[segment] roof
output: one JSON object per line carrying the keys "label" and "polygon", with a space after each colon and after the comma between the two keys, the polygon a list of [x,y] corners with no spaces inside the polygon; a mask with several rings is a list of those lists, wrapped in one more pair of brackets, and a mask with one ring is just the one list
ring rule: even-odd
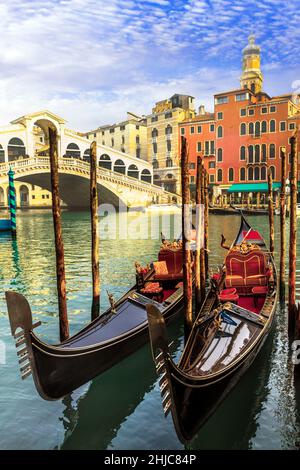
{"label": "roof", "polygon": [[180,122],[179,121],[179,125],[184,124],[193,123],[210,121],[215,120],[215,116],[214,113],[206,113],[203,115],[198,115],[193,118],[187,118]]}
{"label": "roof", "polygon": [[252,91],[250,89],[246,88],[238,88],[240,89],[236,89],[222,92],[214,95],[216,97],[226,95],[238,93],[244,93],[248,92],[252,95],[253,95]]}
{"label": "roof", "polygon": [[30,119],[37,118],[42,115],[46,115],[53,119],[53,120],[57,121],[61,124],[65,124],[67,122],[63,118],[55,114],[50,111],[46,110],[43,110],[36,112],[25,115],[18,118],[12,121],[11,120],[11,124],[16,124],[23,123],[24,120]]}

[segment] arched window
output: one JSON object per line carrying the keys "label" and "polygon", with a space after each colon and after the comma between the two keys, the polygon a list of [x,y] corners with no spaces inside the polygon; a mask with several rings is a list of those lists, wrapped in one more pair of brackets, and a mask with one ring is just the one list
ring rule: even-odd
{"label": "arched window", "polygon": [[223,174],[222,169],[218,169],[217,174],[217,180],[218,182],[222,182],[223,176]]}
{"label": "arched window", "polygon": [[241,167],[240,170],[240,181],[245,181],[246,179],[246,169],[243,167]]}
{"label": "arched window", "polygon": [[262,144],[261,149],[261,162],[266,162],[267,158],[267,148],[266,144]]}
{"label": "arched window", "polygon": [[254,133],[254,124],[255,123],[251,122],[249,124],[249,135],[253,135]]}
{"label": "arched window", "polygon": [[276,132],[276,122],[275,120],[271,120],[270,123],[270,132]]}
{"label": "arched window", "polygon": [[29,204],[29,191],[27,186],[25,185],[21,185],[19,190],[19,194],[20,206],[23,207],[28,206]]}
{"label": "arched window", "polygon": [[159,163],[157,159],[154,159],[152,163],[153,165],[153,169],[158,169],[159,167]]}
{"label": "arched window", "polygon": [[106,154],[102,154],[99,159],[99,167],[101,167],[110,170],[112,169],[112,165],[111,158]]}
{"label": "arched window", "polygon": [[87,162],[90,162],[90,148],[89,148],[85,150],[83,156],[83,160]]}
{"label": "arched window", "polygon": [[234,180],[234,170],[233,168],[229,168],[228,173],[228,180],[229,182],[233,182]]}
{"label": "arched window", "polygon": [[266,179],[266,168],[264,165],[261,169],[261,180],[265,181]]}
{"label": "arched window", "polygon": [[141,176],[141,180],[146,182],[151,183],[152,181],[151,174],[149,170],[148,169],[144,169],[143,171],[142,169]]}
{"label": "arched window", "polygon": [[240,135],[246,135],[246,125],[245,123],[241,123],[240,128]]}
{"label": "arched window", "polygon": [[5,205],[5,195],[4,190],[1,186],[0,189],[0,207],[6,206]]}
{"label": "arched window", "polygon": [[131,177],[138,179],[139,177],[139,172],[137,166],[135,164],[131,164],[128,168],[127,174],[130,178]]}
{"label": "arched window", "polygon": [[248,170],[248,179],[249,181],[253,181],[253,167],[249,167]]}
{"label": "arched window", "polygon": [[253,163],[254,161],[254,150],[253,145],[250,145],[248,148],[248,163]]}
{"label": "arched window", "polygon": [[259,163],[260,161],[260,145],[255,145],[255,163]]}
{"label": "arched window", "polygon": [[217,131],[217,136],[218,138],[222,138],[223,136],[223,128],[222,126],[218,126]]}
{"label": "arched window", "polygon": [[159,136],[158,135],[158,130],[155,128],[154,127],[152,131],[151,135],[152,133],[152,138]]}
{"label": "arched window", "polygon": [[267,123],[266,121],[262,121],[261,126],[261,133],[267,133]]}
{"label": "arched window", "polygon": [[260,123],[258,120],[255,124],[255,136],[258,137],[260,136]]}
{"label": "arched window", "polygon": [[113,170],[117,173],[124,174],[126,173],[126,168],[125,164],[121,159],[117,159],[114,164]]}
{"label": "arched window", "polygon": [[260,169],[259,167],[255,167],[254,170],[254,179],[255,181],[259,181],[260,177]]}
{"label": "arched window", "polygon": [[0,163],[6,162],[5,161],[5,152],[1,144],[0,145]]}
{"label": "arched window", "polygon": [[165,129],[165,134],[168,135],[172,134],[172,126],[168,124],[166,128]]}
{"label": "arched window", "polygon": [[169,157],[167,157],[166,162],[166,167],[171,167],[173,166],[173,162],[171,158]]}
{"label": "arched window", "polygon": [[223,160],[223,150],[222,148],[218,148],[217,155],[217,160],[218,162],[222,162]]}
{"label": "arched window", "polygon": [[21,156],[25,157],[26,153],[26,149],[25,146],[23,142],[20,138],[11,138],[8,144],[8,161],[12,161],[16,160]]}
{"label": "arched window", "polygon": [[273,181],[275,180],[276,172],[275,171],[275,167],[274,166],[270,166],[270,169]]}
{"label": "arched window", "polygon": [[243,145],[240,149],[240,160],[246,160],[246,147],[244,146]]}
{"label": "arched window", "polygon": [[275,144],[270,144],[269,151],[269,157],[270,159],[274,159],[275,157],[276,151]]}
{"label": "arched window", "polygon": [[67,147],[65,155],[66,158],[80,158],[80,151],[79,146],[75,143],[70,143]]}
{"label": "arched window", "polygon": [[251,83],[251,91],[254,95],[255,93],[255,83],[253,83],[255,82]]}

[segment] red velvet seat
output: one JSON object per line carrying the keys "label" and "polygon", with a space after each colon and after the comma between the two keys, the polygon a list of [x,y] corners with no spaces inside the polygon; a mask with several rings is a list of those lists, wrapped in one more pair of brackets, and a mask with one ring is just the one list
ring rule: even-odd
{"label": "red velvet seat", "polygon": [[164,249],[159,252],[158,259],[160,261],[165,261],[167,266],[168,273],[158,273],[154,275],[154,279],[162,281],[171,280],[177,280],[179,281],[183,279],[182,266],[182,249]]}
{"label": "red velvet seat", "polygon": [[225,287],[235,287],[239,293],[251,293],[254,286],[266,286],[268,281],[268,272],[265,255],[261,250],[254,250],[245,255],[234,251],[228,254],[226,258],[226,268]]}

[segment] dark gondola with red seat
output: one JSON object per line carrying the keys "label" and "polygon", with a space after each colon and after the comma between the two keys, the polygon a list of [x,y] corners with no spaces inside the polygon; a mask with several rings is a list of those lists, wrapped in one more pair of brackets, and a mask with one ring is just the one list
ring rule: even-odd
{"label": "dark gondola with red seat", "polygon": [[260,234],[252,229],[242,216],[239,232],[226,257],[221,275],[212,275],[212,286],[195,321],[178,364],[175,364],[170,354],[164,321],[159,311],[152,305],[147,306],[152,353],[160,379],[160,385],[165,415],[171,411],[174,423],[179,439],[183,442],[190,441],[232,389],[254,360],[265,341],[272,325],[277,302],[276,275],[275,265]]}

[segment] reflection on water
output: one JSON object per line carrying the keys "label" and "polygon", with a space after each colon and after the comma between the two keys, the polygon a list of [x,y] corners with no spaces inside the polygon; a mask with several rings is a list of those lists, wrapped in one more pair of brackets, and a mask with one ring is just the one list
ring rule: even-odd
{"label": "reflection on water", "polygon": [[[46,402],[37,395],[31,378],[21,382],[14,343],[11,337],[3,292],[9,288],[24,293],[29,300],[35,317],[43,322],[37,333],[48,342],[58,342],[58,328],[55,263],[51,214],[46,211],[28,211],[18,215],[18,238],[14,240],[7,236],[0,236],[0,339],[5,342],[7,363],[0,368],[0,422],[1,428],[0,449],[51,449],[56,448],[71,449],[179,449],[183,447],[176,437],[170,414],[165,420],[163,414],[158,383],[148,344],[94,380],[58,402]],[[274,328],[256,361],[231,394],[188,446],[192,449],[260,449],[293,448],[299,439],[299,422],[295,396],[286,330],[287,312],[279,310]],[[63,212],[63,218],[69,315],[71,334],[77,331],[89,321],[91,301],[90,236],[89,213]],[[104,240],[100,242],[101,296],[101,310],[108,306],[106,288],[118,297],[135,281],[133,264],[136,259],[144,264],[154,259],[159,248],[159,239],[154,237],[148,240]],[[210,216],[210,264],[216,266],[222,262],[224,252],[219,245],[221,232],[231,242],[240,224],[238,216]],[[170,336],[175,339],[174,354],[177,358],[182,348],[182,325],[180,319],[170,327]],[[250,222],[268,238],[267,217],[249,217]],[[151,234],[165,229],[157,218],[155,230],[148,225]],[[140,214],[131,215],[137,235],[140,229],[137,222]]]}

